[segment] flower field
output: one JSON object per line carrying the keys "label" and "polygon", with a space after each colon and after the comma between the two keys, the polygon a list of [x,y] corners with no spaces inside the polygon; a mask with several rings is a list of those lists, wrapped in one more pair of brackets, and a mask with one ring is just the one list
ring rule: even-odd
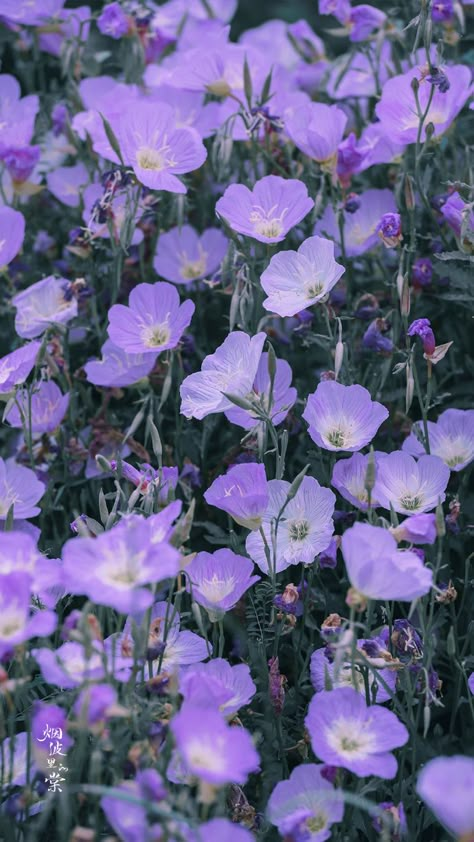
{"label": "flower field", "polygon": [[245,0],[119,0],[80,6],[76,0],[0,0],[0,770],[0,839],[4,842],[378,842],[474,842],[474,726],[473,573],[474,353],[472,340],[474,239],[472,0],[411,0],[358,5],[342,0],[249,3]]}

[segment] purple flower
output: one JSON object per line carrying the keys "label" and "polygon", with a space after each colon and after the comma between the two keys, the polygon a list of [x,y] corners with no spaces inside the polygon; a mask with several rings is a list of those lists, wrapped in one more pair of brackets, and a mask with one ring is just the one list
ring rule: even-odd
{"label": "purple flower", "polygon": [[[420,661],[423,657],[423,641],[416,629],[408,620],[400,619],[395,619],[391,636],[391,643],[396,653],[401,657],[404,662],[408,660],[413,661]],[[388,628],[387,630],[387,640],[388,638]]]}
{"label": "purple flower", "polygon": [[406,744],[409,738],[408,730],[391,711],[377,705],[367,707],[363,696],[352,688],[341,688],[330,691],[324,691],[315,695],[311,701],[306,719],[306,726],[309,730],[312,746],[316,755],[327,763],[348,769],[359,777],[373,775],[388,779],[394,778],[397,770],[397,762],[391,751]]}
{"label": "purple flower", "polygon": [[37,478],[35,473],[30,469],[18,464],[11,460],[5,461],[0,458],[0,521],[6,520],[9,511],[12,506],[14,518],[22,520],[34,517],[40,512],[37,503],[46,491],[44,484]]}
{"label": "purple flower", "polygon": [[111,340],[107,340],[102,347],[102,359],[89,361],[84,367],[87,379],[91,383],[98,386],[117,388],[132,385],[148,375],[153,367],[155,362],[150,354],[129,354],[116,346]]}
{"label": "purple flower", "polygon": [[430,321],[425,318],[419,319],[412,322],[407,331],[408,336],[418,336],[422,339],[424,353],[428,355],[428,356],[434,353],[436,346],[435,337],[431,327]]}
{"label": "purple flower", "polygon": [[38,352],[41,346],[40,342],[36,341],[27,344],[0,359],[0,394],[6,394],[13,390],[15,386],[22,384],[26,380],[33,369]]}
{"label": "purple flower", "polygon": [[388,454],[378,462],[376,480],[374,490],[374,496],[384,508],[388,509],[392,507],[397,512],[409,515],[429,511],[445,500],[445,492],[450,476],[449,468],[437,456],[423,455],[417,461],[407,453],[398,451]]}
{"label": "purple flower", "polygon": [[416,69],[411,69],[386,81],[383,86],[381,99],[376,106],[376,112],[384,132],[391,137],[394,142],[406,145],[416,142],[420,121],[417,110],[412,85],[413,78],[419,81],[418,97],[421,112],[426,114],[421,134],[421,141],[426,140],[426,126],[430,124],[434,125],[434,137],[444,134],[463,107],[470,94],[471,78],[470,68],[460,65],[452,65],[443,69],[449,84],[449,90],[442,92],[439,87],[434,87],[426,80],[419,80]]}
{"label": "purple flower", "polygon": [[[468,466],[474,458],[474,410],[447,409],[441,414],[436,423],[427,421],[431,455],[438,457],[453,471],[457,472]],[[425,450],[420,440],[423,428],[420,422],[416,422],[410,434],[403,443],[402,450],[413,456],[423,456]]]}
{"label": "purple flower", "polygon": [[[0,74],[0,156],[8,149],[27,147],[33,135],[36,116],[40,105],[38,95],[31,95],[20,99],[21,91],[19,81],[9,74]],[[5,13],[6,1],[2,0],[2,17]],[[14,0],[6,0],[12,5],[19,6]],[[36,0],[44,6],[45,0]],[[56,4],[63,1],[56,0]]]}
{"label": "purple flower", "polygon": [[337,565],[337,552],[339,544],[338,543],[339,539],[334,537],[333,537],[327,547],[319,554],[318,559],[320,568],[324,569],[326,568],[330,569],[334,569]]}
{"label": "purple flower", "polygon": [[428,593],[432,585],[432,571],[423,564],[414,552],[405,550],[398,550],[396,541],[389,531],[382,528],[360,523],[357,523],[342,535],[342,550],[348,576],[353,589],[357,592],[354,597],[361,596],[366,599],[381,600],[411,601]]}
{"label": "purple flower", "polygon": [[84,164],[80,163],[71,167],[59,167],[47,174],[47,183],[49,191],[61,202],[69,207],[79,207],[81,199],[82,188],[88,184],[89,180],[89,174]]}
{"label": "purple flower", "polygon": [[469,205],[463,201],[458,192],[455,191],[449,196],[440,209],[441,215],[454,232],[456,237],[460,238],[464,215],[468,214],[468,221],[470,229],[474,229],[474,212],[469,210]]}
{"label": "purple flower", "polygon": [[0,658],[20,644],[34,637],[49,636],[55,629],[57,622],[55,611],[37,611],[30,616],[31,594],[31,577],[25,572],[13,572],[5,575],[0,575]]}
{"label": "purple flower", "polygon": [[[376,230],[382,216],[387,213],[396,213],[397,210],[393,194],[390,190],[370,189],[359,195],[360,205],[359,209],[352,213],[344,215],[344,236],[345,250],[348,257],[356,257],[374,248],[381,241]],[[328,204],[321,219],[315,225],[314,233],[323,236],[327,236],[339,246],[340,240],[339,226],[332,206]]]}
{"label": "purple flower", "polygon": [[51,768],[48,761],[52,757],[56,757],[59,762],[62,757],[66,757],[69,748],[74,744],[67,732],[67,720],[65,711],[59,706],[42,702],[35,702],[33,706],[33,714],[31,726],[32,746],[32,753],[36,766],[43,772],[47,773]]}
{"label": "purple flower", "polygon": [[122,842],[139,842],[146,839],[160,839],[155,832],[149,827],[146,808],[143,802],[147,800],[153,802],[159,799],[151,798],[149,793],[142,791],[139,781],[141,775],[154,774],[160,780],[157,772],[153,769],[147,769],[137,774],[136,780],[126,780],[118,786],[109,790],[110,794],[101,798],[100,805],[109,823]]}
{"label": "purple flower", "polygon": [[[350,647],[346,657],[338,658],[333,657],[331,647],[317,649],[311,657],[310,668],[311,682],[316,692],[321,692],[327,689],[329,679],[331,689],[350,686],[365,697],[366,688],[364,676],[358,665],[364,665],[367,660],[372,662],[374,657],[372,653],[374,647],[377,655],[377,641],[371,640],[357,640],[356,659],[357,663],[353,666],[351,662]],[[377,672],[393,693],[395,692],[397,674],[394,670],[387,668],[381,668],[377,663]],[[377,703],[382,703],[391,699],[391,695],[382,685],[377,683],[376,696]],[[369,687],[371,688],[376,678],[372,672],[369,672]],[[365,646],[369,649],[370,657],[366,651]],[[385,663],[381,657],[382,662],[385,667]]]}
{"label": "purple flower", "polygon": [[[246,551],[264,573],[269,574],[272,569],[277,573],[296,563],[312,564],[316,556],[327,547],[334,531],[332,516],[334,510],[335,496],[330,490],[321,486],[314,478],[305,476],[295,495],[288,502],[288,496],[291,486],[289,482],[278,480],[268,482],[269,504],[263,517],[262,530],[265,537],[265,541],[260,533],[252,532],[248,537],[246,543]],[[275,522],[280,514],[277,528]]]}
{"label": "purple flower", "polygon": [[64,132],[69,120],[69,112],[66,106],[61,103],[57,103],[53,108],[51,114],[51,118],[54,136],[56,137],[60,135]]}
{"label": "purple flower", "polygon": [[218,477],[204,494],[206,502],[230,514],[236,522],[248,529],[258,529],[261,524],[263,515],[267,507],[269,500],[265,470],[263,464],[253,463],[233,466],[225,475]]}
{"label": "purple flower", "polygon": [[428,258],[419,258],[413,263],[412,274],[412,280],[415,287],[421,287],[421,288],[431,285],[433,274],[433,266],[431,260]]}
{"label": "purple flower", "polygon": [[[367,511],[368,507],[367,472],[370,459],[370,454],[353,453],[355,454],[348,459],[342,459],[337,461],[334,466],[332,475],[331,484],[335,487],[342,497],[362,511]],[[375,473],[377,469],[378,460],[387,454],[376,451],[373,455],[375,462]],[[371,498],[372,506],[376,507],[378,503],[372,491]]]}
{"label": "purple flower", "polygon": [[109,336],[113,343],[128,354],[141,354],[154,355],[177,346],[185,329],[189,326],[195,309],[194,303],[187,299],[182,305],[176,288],[167,283],[147,284],[143,283],[134,288],[130,294],[128,307],[117,303],[109,311]]}
{"label": "purple flower", "polygon": [[303,589],[300,586],[296,587],[293,583],[289,583],[285,588],[282,594],[277,594],[273,599],[273,603],[279,611],[298,617],[303,615],[304,605],[302,598]]}
{"label": "purple flower", "polygon": [[41,150],[39,146],[26,146],[24,147],[9,147],[0,152],[0,157],[3,161],[9,174],[14,182],[21,184],[29,178],[38,162],[40,157]]}
{"label": "purple flower", "polygon": [[[337,174],[342,184],[348,186],[352,175],[360,171],[360,167],[366,155],[366,151],[358,147],[358,141],[355,134],[353,132],[343,141],[339,145],[337,153]],[[346,199],[344,206],[347,212],[355,212],[360,205],[358,198],[352,199],[352,204]]]}
{"label": "purple flower", "polygon": [[349,28],[350,32],[349,37],[351,42],[359,42],[368,39],[374,29],[380,29],[384,24],[387,18],[386,14],[373,6],[363,4],[352,8],[349,18]]}
{"label": "purple flower", "polygon": [[407,518],[398,526],[391,529],[392,534],[398,542],[403,541],[415,544],[433,544],[437,538],[436,523],[436,518],[434,514],[418,514]]}
{"label": "purple flower", "polygon": [[225,416],[231,423],[236,424],[249,430],[265,425],[257,411],[257,406],[270,416],[274,426],[278,425],[287,417],[289,409],[294,405],[297,397],[296,389],[291,387],[292,373],[291,367],[286,360],[277,359],[272,393],[270,401],[271,382],[268,367],[269,354],[264,352],[261,356],[254,382],[251,391],[246,395],[246,399],[255,405],[255,411],[245,409],[235,406],[225,411]]}
{"label": "purple flower", "polygon": [[[130,213],[130,199],[126,191],[107,197],[102,186],[98,184],[90,184],[83,192],[83,200],[84,204],[83,219],[88,229],[92,233],[93,238],[100,237],[105,239],[110,238],[112,230],[112,238],[118,240],[124,235],[130,223],[129,219]],[[131,239],[131,245],[139,245],[143,240],[143,232],[135,226]],[[133,218],[135,225],[140,219],[143,213],[143,206],[139,203]]]}
{"label": "purple flower", "polygon": [[431,11],[432,13],[432,19],[436,22],[442,22],[440,23],[448,22],[454,17],[454,8],[452,0],[434,0]]}
{"label": "purple flower", "polygon": [[474,671],[469,677],[468,682],[468,686],[471,693],[474,694]]}
{"label": "purple flower", "polygon": [[319,15],[333,15],[339,22],[344,23],[346,22],[350,15],[351,9],[350,0],[319,0]]}
{"label": "purple flower", "polygon": [[208,415],[231,409],[235,406],[224,394],[228,393],[242,398],[252,390],[266,336],[262,331],[252,338],[239,330],[229,334],[215,352],[204,359],[200,372],[194,373],[185,378],[180,388],[181,402],[181,414],[188,418],[196,418],[201,420]]}
{"label": "purple flower", "polygon": [[232,609],[251,586],[260,580],[259,576],[253,575],[253,563],[247,558],[236,554],[227,548],[223,548],[212,553],[199,552],[185,569],[188,577],[188,588],[192,593],[193,599],[207,610],[212,621],[222,617],[224,613]]}
{"label": "purple flower", "polygon": [[131,515],[109,530],[96,537],[76,537],[66,542],[63,549],[64,581],[69,593],[86,595],[93,601],[99,600],[101,605],[109,605],[123,613],[145,609],[153,603],[153,592],[141,586],[174,577],[180,570],[180,553],[165,542],[152,543],[150,522],[138,515]]}
{"label": "purple flower", "polygon": [[[161,102],[158,107],[148,102],[138,102],[124,114],[115,126],[117,139],[125,164],[132,167],[139,182],[153,190],[161,190],[183,194],[187,192],[186,187],[177,176],[196,170],[205,162],[207,152],[197,131],[189,127],[177,128],[174,109]],[[106,156],[118,164],[115,151]]]}
{"label": "purple flower", "polygon": [[388,330],[388,326],[384,319],[376,318],[369,326],[365,332],[362,339],[362,345],[365,349],[386,355],[392,354],[394,350],[394,346],[393,342],[389,337],[384,335],[383,331]]}
{"label": "purple flower", "polygon": [[184,838],[188,842],[225,842],[253,842],[254,836],[243,826],[227,819],[223,818],[215,818],[200,825],[197,831],[188,831],[183,828]]}
{"label": "purple flower", "polygon": [[187,284],[198,279],[210,276],[218,270],[227,250],[228,240],[219,229],[209,228],[200,236],[190,225],[185,225],[180,228],[176,227],[159,236],[153,266],[158,275],[176,284]]}
{"label": "purple flower", "polygon": [[289,231],[305,217],[314,206],[314,202],[308,195],[307,188],[301,181],[270,175],[257,181],[252,191],[240,184],[231,184],[216,204],[216,212],[233,230],[264,243],[274,243],[281,242]]}
{"label": "purple flower", "polygon": [[12,303],[16,308],[15,329],[19,336],[29,339],[42,335],[47,328],[54,323],[65,324],[77,316],[77,300],[75,296],[70,297],[66,294],[69,288],[69,283],[66,279],[50,276],[33,284],[13,298]]}
{"label": "purple flower", "polygon": [[68,409],[70,397],[69,393],[63,394],[54,381],[41,381],[34,386],[30,396],[27,390],[19,390],[16,395],[16,402],[6,415],[5,420],[13,427],[30,429],[33,434],[53,433],[62,421]]}
{"label": "purple flower", "polygon": [[185,701],[206,707],[212,704],[225,716],[232,717],[242,707],[247,705],[256,692],[256,687],[251,677],[249,668],[246,664],[230,665],[225,659],[215,658],[207,663],[190,666],[181,674],[179,685],[179,690]]}
{"label": "purple flower", "polygon": [[418,794],[444,826],[454,835],[458,838],[468,840],[474,832],[474,801],[472,795],[474,787],[474,758],[457,755],[449,757],[437,757],[427,763],[421,770],[418,777],[417,786]]}
{"label": "purple flower", "polygon": [[376,230],[380,238],[386,247],[392,248],[399,244],[403,237],[401,230],[401,218],[399,213],[385,213],[376,227]]}
{"label": "purple flower", "polygon": [[307,404],[303,417],[309,424],[309,435],[318,446],[330,451],[357,451],[371,442],[381,424],[388,418],[388,410],[381,404],[372,400],[368,391],[360,385],[344,386],[334,381],[327,380],[320,383],[314,393],[308,396]]}
{"label": "purple flower", "polygon": [[98,28],[101,33],[117,40],[128,33],[129,25],[129,19],[118,2],[112,2],[104,7],[97,21]]}
{"label": "purple flower", "polygon": [[0,269],[6,267],[16,256],[22,247],[25,231],[25,220],[22,213],[6,206],[0,207]]}
{"label": "purple flower", "polygon": [[344,799],[323,775],[324,765],[310,763],[297,766],[292,772],[288,780],[279,781],[273,791],[267,806],[267,815],[270,822],[278,828],[279,833],[287,839],[297,842],[323,842],[331,837],[331,825],[342,820],[344,811]]}
{"label": "purple flower", "polygon": [[79,694],[74,705],[74,712],[78,720],[79,727],[92,729],[96,726],[104,723],[106,719],[114,715],[114,712],[119,710],[117,706],[117,692],[115,688],[108,684],[94,684],[87,687]]}
{"label": "purple flower", "polygon": [[285,130],[295,145],[306,155],[310,158],[317,161],[323,169],[334,171],[337,160],[337,151],[343,137],[347,121],[347,115],[338,106],[312,102],[294,110],[290,108],[285,114]]}
{"label": "purple flower", "polygon": [[427,76],[427,81],[428,81],[439,89],[440,93],[446,93],[450,87],[450,83],[447,76],[441,69],[437,67],[433,67],[431,71],[430,75]]}
{"label": "purple flower", "polygon": [[339,280],[345,271],[344,267],[334,260],[334,243],[321,237],[314,236],[305,240],[297,251],[282,251],[272,257],[270,263],[261,276],[261,284],[268,297],[263,303],[264,309],[282,316],[292,316],[324,299]]}
{"label": "purple flower", "polygon": [[230,727],[219,712],[185,702],[179,713],[174,716],[170,725],[178,750],[187,773],[215,786],[221,786],[231,783],[244,784],[250,773],[258,770],[259,758],[248,731],[240,727]]}
{"label": "purple flower", "polygon": [[76,642],[66,642],[55,650],[46,648],[38,649],[33,649],[31,653],[40,666],[41,672],[45,681],[60,688],[67,689],[80,686],[83,682],[103,679],[105,671],[103,662],[104,654],[103,648],[99,642],[94,641],[94,646],[86,647]]}

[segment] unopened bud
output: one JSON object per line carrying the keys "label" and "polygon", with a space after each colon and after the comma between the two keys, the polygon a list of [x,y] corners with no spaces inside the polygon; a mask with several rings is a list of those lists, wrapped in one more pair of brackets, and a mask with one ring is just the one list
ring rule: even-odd
{"label": "unopened bud", "polygon": [[411,87],[414,93],[417,94],[419,90],[419,80],[415,77],[414,76],[411,82]]}
{"label": "unopened bud", "polygon": [[307,472],[310,466],[308,463],[292,482],[289,490],[287,494],[287,500],[288,502],[293,499],[296,495]]}
{"label": "unopened bud", "polygon": [[375,457],[374,452],[372,446],[369,453],[366,471],[365,480],[365,490],[370,493],[373,489],[375,484],[376,472]]}
{"label": "unopened bud", "polygon": [[443,510],[441,502],[436,506],[436,530],[438,538],[444,537],[446,533],[446,528]]}
{"label": "unopened bud", "polygon": [[405,410],[407,414],[412,404],[414,393],[414,381],[411,364],[408,363],[406,369],[406,399]]}
{"label": "unopened bud", "polygon": [[435,125],[431,122],[429,122],[426,126],[425,133],[426,131],[426,137],[429,141],[431,139],[433,135],[435,130]]}
{"label": "unopened bud", "polygon": [[404,190],[405,202],[407,210],[414,210],[416,203],[413,183],[413,179],[408,173],[405,177],[404,186]]}

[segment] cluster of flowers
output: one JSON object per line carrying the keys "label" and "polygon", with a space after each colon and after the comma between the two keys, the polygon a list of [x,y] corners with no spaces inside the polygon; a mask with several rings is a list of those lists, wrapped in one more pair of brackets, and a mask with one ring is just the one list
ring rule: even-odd
{"label": "cluster of flowers", "polygon": [[123,842],[214,842],[435,839],[440,826],[462,842],[474,839],[474,765],[465,736],[474,734],[474,656],[470,653],[468,524],[469,472],[474,461],[474,413],[460,374],[472,370],[468,329],[457,313],[470,302],[467,268],[474,262],[474,200],[464,139],[473,87],[462,39],[472,2],[414,3],[392,10],[340,0],[320,0],[316,24],[343,45],[334,59],[308,22],[272,20],[229,38],[238,0],[169,0],[161,5],[133,0],[67,8],[61,0],[1,0],[0,17],[5,53],[0,80],[0,266],[2,453],[0,460],[0,699],[2,703],[0,837],[13,819],[22,838],[92,842],[112,832]]}

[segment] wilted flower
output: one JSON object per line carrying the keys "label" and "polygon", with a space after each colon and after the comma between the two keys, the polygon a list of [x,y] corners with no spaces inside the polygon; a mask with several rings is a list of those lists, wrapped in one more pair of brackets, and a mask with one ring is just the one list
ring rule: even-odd
{"label": "wilted flower", "polygon": [[420,635],[413,625],[408,620],[402,619],[396,619],[393,624],[391,639],[392,646],[402,659],[408,658],[413,661],[421,660],[423,656],[423,641]]}
{"label": "wilted flower", "polygon": [[234,408],[234,404],[226,397],[227,393],[243,398],[251,391],[257,371],[266,334],[262,332],[251,338],[240,330],[229,334],[215,352],[204,359],[200,372],[194,373],[185,378],[180,388],[181,402],[181,413],[188,418],[194,417],[201,420],[208,415]]}
{"label": "wilted flower", "polygon": [[32,470],[9,460],[0,459],[0,521],[6,520],[9,510],[13,505],[13,516],[17,519],[27,519],[35,516],[41,512],[37,504],[45,492],[45,487]]}
{"label": "wilted flower", "polygon": [[429,511],[445,500],[445,492],[450,476],[449,468],[437,456],[423,455],[417,461],[407,453],[398,451],[388,454],[378,462],[374,494],[380,505],[389,510],[392,508],[397,512],[409,515]]}
{"label": "wilted flower", "polygon": [[65,279],[50,276],[33,284],[12,299],[12,304],[16,307],[17,311],[15,322],[15,329],[19,336],[29,339],[42,335],[47,328],[55,323],[65,324],[77,316],[78,306],[76,297],[68,295],[70,283]]}
{"label": "wilted flower", "polygon": [[229,241],[219,229],[210,228],[204,231],[202,235],[198,235],[194,228],[188,224],[171,229],[159,236],[153,264],[156,273],[168,281],[178,284],[187,284],[204,277],[212,275],[219,267],[226,253]]}
{"label": "wilted flower", "polygon": [[381,318],[376,318],[369,326],[365,332],[362,339],[362,346],[369,350],[388,355],[394,352],[394,345],[392,339],[384,334],[390,327],[385,320]]}
{"label": "wilted flower", "polygon": [[[296,563],[311,564],[318,553],[326,548],[334,531],[332,516],[334,509],[335,497],[329,489],[320,486],[314,478],[305,476],[295,495],[287,502],[288,494],[291,487],[290,483],[282,480],[273,480],[268,483],[269,504],[263,516],[262,530],[265,538],[258,532],[252,532],[247,538],[246,549],[250,556],[264,573],[269,574],[273,567],[277,573]],[[275,547],[275,557],[272,561],[273,547]],[[270,553],[271,567],[267,558]],[[276,520],[279,516],[277,529]]]}
{"label": "wilted flower", "polygon": [[303,417],[309,425],[309,435],[318,446],[331,451],[358,451],[372,440],[381,424],[388,418],[388,410],[381,404],[372,400],[368,391],[360,385],[345,386],[334,381],[324,381],[319,384],[315,392],[308,396],[307,404]]}
{"label": "wilted flower", "polygon": [[233,466],[225,475],[218,477],[204,494],[206,502],[230,514],[237,523],[249,529],[258,529],[261,524],[262,517],[267,507],[269,499],[265,469],[262,464],[254,463]]}
{"label": "wilted flower", "polygon": [[282,241],[288,232],[304,218],[314,206],[314,202],[308,195],[307,187],[301,181],[270,175],[257,181],[252,191],[240,184],[231,184],[216,204],[216,213],[235,231],[265,243],[276,243]]}
{"label": "wilted flower", "polygon": [[44,679],[48,683],[64,689],[79,687],[83,682],[104,678],[105,673],[103,660],[105,651],[99,641],[94,641],[93,647],[87,647],[80,643],[71,641],[63,644],[55,650],[47,648],[33,649],[31,653],[39,665]]}
{"label": "wilted flower", "polygon": [[22,213],[6,206],[0,207],[0,269],[6,267],[16,256],[22,247],[25,231],[25,220]]}
{"label": "wilted flower", "polygon": [[388,831],[390,834],[389,839],[393,842],[400,842],[404,839],[408,829],[406,819],[404,808],[401,802],[397,805],[392,802],[382,802],[377,806],[383,811],[385,822],[380,817],[376,817],[372,823],[374,828],[378,833],[387,832],[387,821],[388,823]]}
{"label": "wilted flower", "polygon": [[334,170],[337,162],[337,151],[343,137],[347,121],[347,115],[338,106],[312,102],[299,108],[288,110],[285,115],[285,129],[289,137],[302,152],[319,163],[323,169]]}
{"label": "wilted flower", "polygon": [[406,728],[391,711],[377,705],[367,707],[364,696],[351,688],[340,688],[330,691],[323,691],[315,695],[311,701],[306,719],[306,726],[310,732],[312,747],[317,757],[330,764],[348,769],[359,777],[373,775],[388,779],[394,778],[397,770],[397,762],[390,750],[403,746],[409,740],[409,734]]}
{"label": "wilted flower", "polygon": [[6,394],[13,390],[15,386],[22,384],[28,377],[34,367],[36,358],[41,345],[37,340],[21,347],[0,359],[0,394]]}
{"label": "wilted flower", "polygon": [[193,599],[205,608],[209,613],[211,619],[216,619],[234,607],[244,594],[261,577],[253,575],[253,563],[247,558],[236,554],[227,548],[223,548],[213,553],[199,552],[185,569],[190,583],[188,587],[192,593]]}
{"label": "wilted flower", "polygon": [[[373,644],[373,640],[357,640],[357,648],[362,654],[359,658],[358,664],[352,665],[351,660],[350,647],[346,657],[341,658],[336,662],[330,647],[317,649],[311,657],[310,666],[311,683],[316,691],[320,692],[328,689],[327,683],[330,682],[331,689],[350,686],[365,696],[366,690],[364,675],[359,666],[365,664],[368,659],[364,647],[367,643],[368,649]],[[375,675],[370,671],[368,675],[368,685],[371,692],[374,685],[376,689],[376,702],[381,703],[390,700],[392,694],[385,689],[386,684],[394,694],[396,683],[396,673],[393,669],[383,668],[378,667]],[[376,681],[379,673],[385,685]]]}
{"label": "wilted flower", "polygon": [[[428,421],[427,423],[431,454],[440,458],[452,470],[456,472],[466,467],[474,458],[474,410],[447,409],[441,414],[436,423]],[[402,450],[413,456],[421,456],[424,452],[424,448],[419,439],[422,429],[420,422],[416,422],[410,434],[403,443]]]}
{"label": "wilted flower", "polygon": [[4,419],[13,427],[30,429],[33,434],[54,432],[63,419],[68,409],[70,398],[69,392],[64,395],[54,381],[41,381],[32,388],[31,396],[26,390],[19,390],[16,395],[16,400]]}
{"label": "wilted flower", "polygon": [[178,714],[173,717],[170,725],[178,750],[187,773],[215,786],[221,786],[231,783],[245,783],[250,773],[256,771],[259,765],[259,758],[248,731],[239,727],[230,727],[220,713],[211,709],[185,702]]}
{"label": "wilted flower", "polygon": [[0,157],[9,173],[14,184],[19,185],[26,181],[32,173],[40,158],[41,151],[39,146],[26,146],[22,147],[9,147],[0,152]]}
{"label": "wilted flower", "polygon": [[406,550],[398,550],[396,541],[388,530],[367,524],[357,523],[343,534],[341,545],[347,572],[353,591],[349,593],[349,601],[355,605],[359,599],[362,606],[364,599],[383,600],[411,601],[428,593],[432,585],[432,571],[422,563],[414,552]]}
{"label": "wilted flower", "polygon": [[474,833],[474,802],[472,796],[474,785],[474,758],[457,755],[449,757],[437,757],[429,761],[422,769],[418,776],[417,789],[418,794],[430,808],[438,819],[453,835],[468,842]]}
{"label": "wilted flower", "polygon": [[401,218],[399,213],[385,213],[376,227],[376,230],[380,238],[386,247],[392,248],[398,245],[403,238],[401,227]]}
{"label": "wilted flower", "polygon": [[435,339],[430,320],[422,318],[412,322],[408,329],[407,334],[410,336],[419,336],[422,341],[424,353],[428,356],[430,356],[434,353],[436,346]]}
{"label": "wilted flower", "polygon": [[282,251],[272,257],[270,263],[261,276],[261,285],[269,297],[262,303],[265,309],[282,316],[292,316],[304,309],[315,304],[323,299],[337,283],[345,271],[343,266],[334,260],[334,243],[319,236],[313,236],[305,240],[297,251]]}
{"label": "wilted flower", "polygon": [[288,839],[309,842],[322,842],[331,836],[331,825],[342,820],[344,811],[344,799],[323,775],[324,766],[320,764],[304,764],[293,769],[289,779],[279,782],[274,789],[267,806],[267,815],[270,822],[277,827],[281,835]]}
{"label": "wilted flower", "polygon": [[195,308],[194,302],[187,300],[180,305],[179,295],[175,287],[167,283],[156,283],[152,284],[140,284],[134,288],[130,294],[128,307],[118,304],[114,305],[109,311],[109,335],[112,342],[128,354],[157,354],[167,349],[176,347],[184,331],[190,324]]}
{"label": "wilted flower", "polygon": [[431,10],[433,20],[437,22],[448,22],[454,17],[454,8],[452,0],[434,0]]}
{"label": "wilted flower", "polygon": [[422,288],[431,284],[433,275],[433,268],[431,260],[428,258],[418,258],[414,263],[412,269],[412,277],[413,285],[416,287]]}
{"label": "wilted flower", "polygon": [[207,663],[189,666],[181,675],[179,685],[179,690],[185,701],[206,707],[213,704],[224,715],[230,717],[237,713],[240,708],[248,704],[256,692],[256,687],[251,677],[249,667],[245,664],[239,664],[232,666],[224,658],[215,658]]}

